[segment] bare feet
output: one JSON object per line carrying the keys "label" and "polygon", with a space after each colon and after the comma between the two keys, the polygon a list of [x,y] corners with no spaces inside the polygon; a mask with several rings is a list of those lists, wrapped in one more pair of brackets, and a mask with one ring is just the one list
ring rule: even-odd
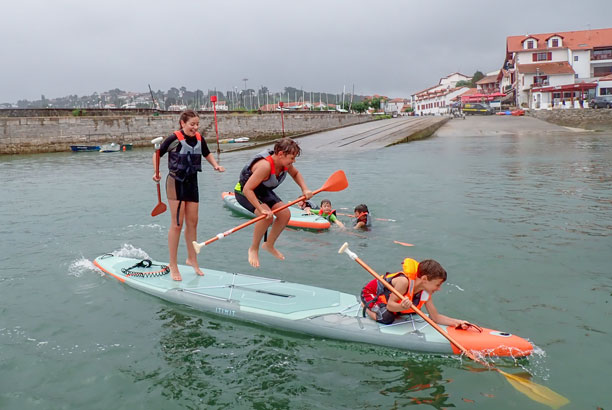
{"label": "bare feet", "polygon": [[170,272],[171,278],[175,281],[181,281],[182,279],[181,275],[178,269],[178,267],[174,267],[170,266]]}
{"label": "bare feet", "polygon": [[258,249],[254,249],[250,248],[248,250],[248,260],[251,265],[252,266],[256,268],[260,267],[258,256]]}
{"label": "bare feet", "polygon": [[204,274],[199,267],[196,261],[195,263],[194,263],[189,260],[186,260],[186,264],[191,266],[194,270],[196,274],[200,276],[204,276]]}
{"label": "bare feet", "polygon": [[283,254],[275,248],[272,246],[268,245],[268,242],[264,242],[262,245],[262,249],[266,250],[267,251],[277,258],[281,260],[284,260],[285,258]]}

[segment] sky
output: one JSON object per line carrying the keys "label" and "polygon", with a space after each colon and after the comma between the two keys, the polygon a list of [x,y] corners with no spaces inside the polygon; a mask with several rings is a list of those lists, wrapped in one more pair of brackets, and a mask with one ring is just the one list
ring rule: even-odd
{"label": "sky", "polygon": [[265,86],[272,92],[281,92],[286,87],[340,94],[344,90],[360,95],[381,94],[392,98],[405,97],[438,83],[439,79],[454,72],[471,75],[477,70],[484,73],[500,69],[505,58],[506,37],[525,34],[570,31],[612,27],[612,0],[486,0],[390,0],[386,1],[336,0],[281,1],[275,0],[105,0],[96,2],[79,0],[3,0],[0,5],[0,103],[16,103],[19,99],[38,100],[43,95],[48,99],[70,95],[88,95],[117,88],[127,91],[147,92],[149,83],[154,91],[179,88],[226,91],[245,87],[255,89]]}

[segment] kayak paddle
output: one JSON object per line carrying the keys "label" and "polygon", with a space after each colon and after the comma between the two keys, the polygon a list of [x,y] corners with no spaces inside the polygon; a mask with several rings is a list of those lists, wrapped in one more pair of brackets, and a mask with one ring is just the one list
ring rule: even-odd
{"label": "kayak paddle", "polygon": [[[569,403],[569,400],[548,388],[537,384],[526,378],[513,374],[507,373],[490,364],[479,359],[473,354],[455,340],[437,324],[413,304],[412,309],[466,356],[475,362],[480,364],[503,375],[513,387],[533,400],[549,406],[554,409],[561,407]],[[350,259],[354,260],[373,276],[391,292],[403,301],[406,298],[400,293],[389,283],[364,262],[353,252],[348,247],[348,243],[345,242],[340,248],[338,253],[346,253]]]}
{"label": "kayak paddle", "polygon": [[[161,200],[160,181],[159,183],[159,179],[156,183],[157,187],[157,191],[158,203],[152,211],[150,216],[154,217],[166,211],[166,206]],[[164,137],[157,137],[151,141],[154,145],[156,150],[155,171],[156,178],[160,178],[159,166],[160,160],[160,144]]]}
{"label": "kayak paddle", "polygon": [[[341,191],[348,187],[348,181],[345,174],[342,170],[338,170],[331,175],[323,185],[322,187],[314,191],[313,192],[313,196],[322,191],[333,192]],[[193,245],[197,253],[199,253],[201,248],[212,243],[248,226],[266,218],[268,216],[264,214],[222,233],[217,234],[216,236],[204,242],[199,243],[193,240]],[[298,198],[271,211],[275,213],[306,199],[307,198],[303,195]]]}

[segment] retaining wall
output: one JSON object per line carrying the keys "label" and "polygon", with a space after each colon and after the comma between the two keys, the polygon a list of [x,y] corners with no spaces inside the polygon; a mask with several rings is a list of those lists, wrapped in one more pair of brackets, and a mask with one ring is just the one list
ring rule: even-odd
{"label": "retaining wall", "polygon": [[[70,145],[116,143],[130,143],[136,146],[149,146],[151,139],[160,136],[166,136],[178,129],[179,113],[157,113],[98,115],[93,115],[75,116],[70,114],[71,110],[66,110],[58,115],[38,116],[42,110],[32,110],[31,116],[0,115],[0,154],[32,153],[70,151]],[[273,139],[282,136],[280,112],[264,113],[218,113],[217,118],[220,139],[227,138],[248,137],[252,139]],[[284,112],[285,135],[289,136],[332,129],[372,121],[372,116],[323,112]],[[216,141],[214,114],[208,113],[200,113],[200,130],[209,142]],[[51,110],[57,113],[61,110]]]}
{"label": "retaining wall", "polygon": [[579,128],[595,130],[612,130],[612,109],[599,109],[590,108],[586,109],[565,109],[543,110],[532,110],[526,111],[527,115],[558,125]]}

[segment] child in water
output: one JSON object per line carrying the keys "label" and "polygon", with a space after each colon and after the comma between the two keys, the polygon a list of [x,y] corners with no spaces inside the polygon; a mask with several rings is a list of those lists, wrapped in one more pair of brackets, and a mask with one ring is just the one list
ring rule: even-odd
{"label": "child in water", "polygon": [[369,214],[368,207],[364,204],[358,204],[354,209],[354,218],[355,216],[354,227],[356,229],[368,229],[371,225],[371,219]]}
{"label": "child in water", "polygon": [[324,218],[337,225],[341,228],[345,227],[343,223],[338,219],[336,214],[336,210],[332,209],[331,201],[327,199],[323,199],[320,204],[320,208],[317,213],[315,210],[310,212],[323,217]]}

